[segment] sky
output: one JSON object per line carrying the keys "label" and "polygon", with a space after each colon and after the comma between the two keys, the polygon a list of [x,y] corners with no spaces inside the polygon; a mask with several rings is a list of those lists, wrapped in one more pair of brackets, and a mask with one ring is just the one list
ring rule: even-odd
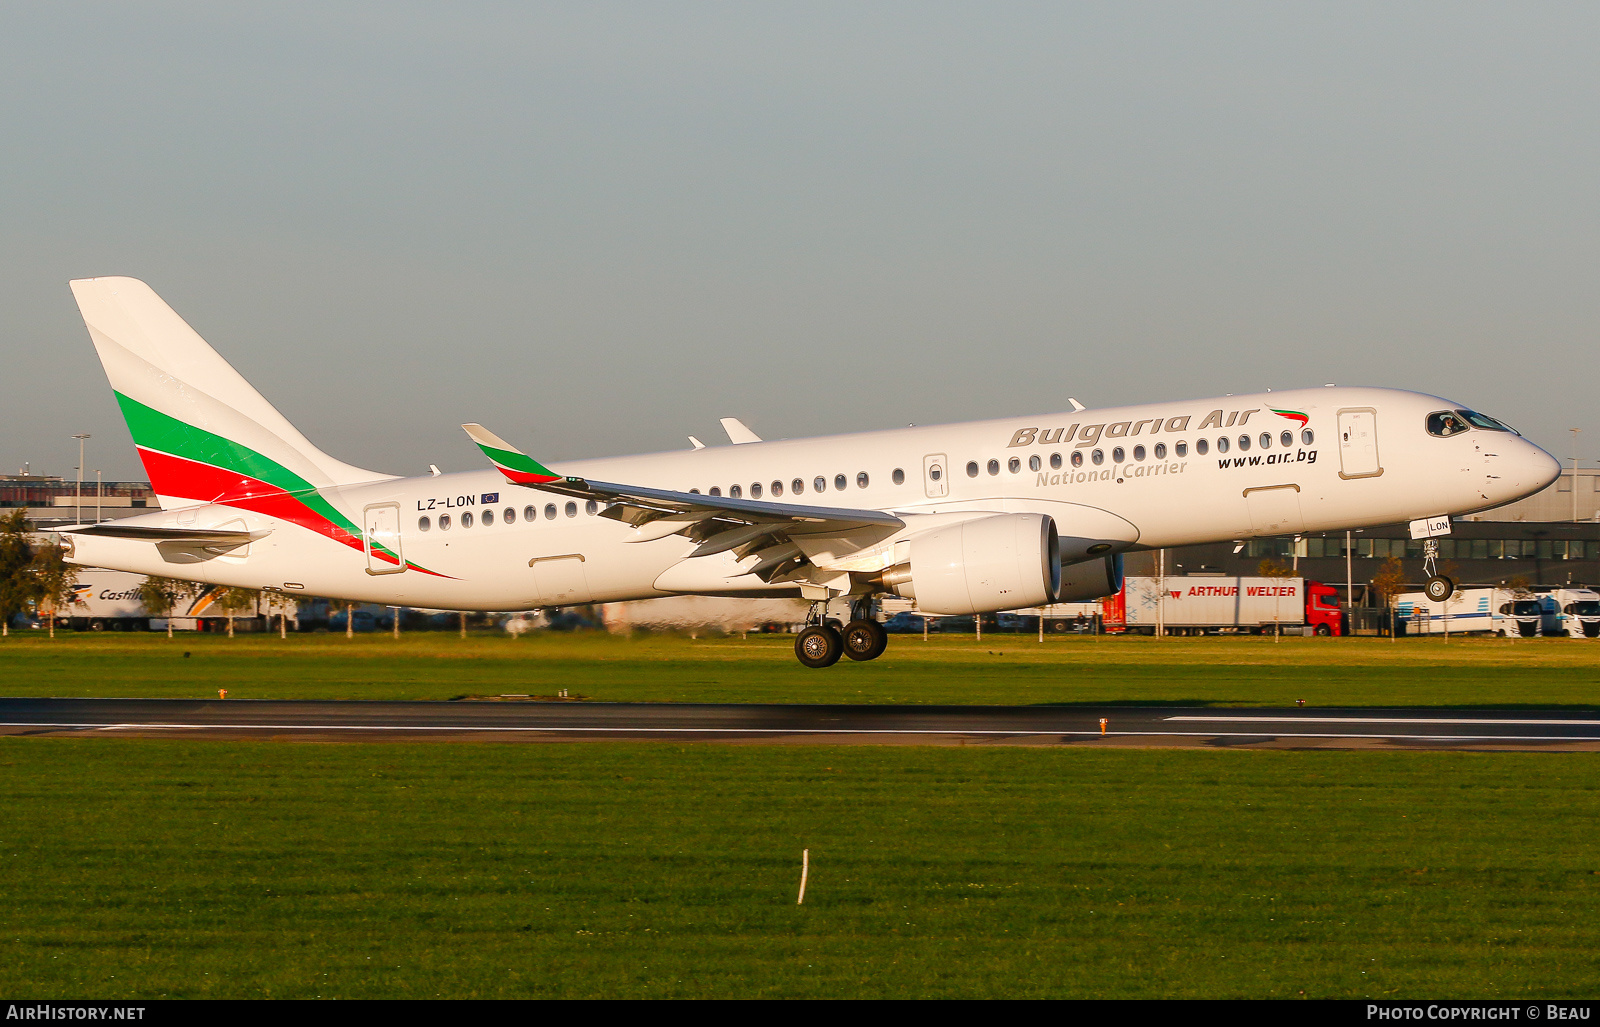
{"label": "sky", "polygon": [[736,415],[767,439],[1066,410],[1069,395],[1092,407],[1337,383],[1410,388],[1451,397],[1502,418],[1565,459],[1600,462],[1596,353],[1600,318],[1600,5],[1507,3],[778,3],[51,3],[0,3],[0,468],[75,476],[78,432],[92,433],[85,468],[112,480],[144,477],[66,284],[71,278],[122,274],[144,279],[315,443],[344,461],[398,475],[482,465],[459,424],[474,420],[547,461],[725,443],[717,418]]}

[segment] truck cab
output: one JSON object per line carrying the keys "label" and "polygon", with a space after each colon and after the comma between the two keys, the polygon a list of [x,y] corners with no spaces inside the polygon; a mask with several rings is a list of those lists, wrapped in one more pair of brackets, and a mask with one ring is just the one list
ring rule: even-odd
{"label": "truck cab", "polygon": [[1559,606],[1564,619],[1565,634],[1574,638],[1600,638],[1600,593],[1587,589],[1556,589],[1551,596]]}
{"label": "truck cab", "polygon": [[1506,593],[1502,601],[1496,608],[1493,620],[1495,634],[1505,637],[1539,637],[1545,620],[1545,611],[1539,597],[1531,595],[1516,597]]}

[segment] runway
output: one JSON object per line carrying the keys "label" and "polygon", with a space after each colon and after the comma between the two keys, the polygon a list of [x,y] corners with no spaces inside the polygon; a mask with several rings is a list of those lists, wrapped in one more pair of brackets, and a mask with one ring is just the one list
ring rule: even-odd
{"label": "runway", "polygon": [[1375,748],[1575,751],[1600,750],[1600,710],[1466,711],[1452,709],[1139,707],[677,704],[516,701],[457,701],[445,702],[0,698],[0,735],[26,736],[203,738],[341,741],[491,741],[544,742],[610,739],[779,744],[889,744],[1279,748]]}

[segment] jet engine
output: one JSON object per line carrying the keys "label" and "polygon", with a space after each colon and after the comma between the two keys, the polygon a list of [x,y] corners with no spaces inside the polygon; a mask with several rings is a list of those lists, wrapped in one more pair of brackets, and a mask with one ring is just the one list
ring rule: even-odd
{"label": "jet engine", "polygon": [[916,599],[919,610],[938,615],[957,615],[1034,606],[1054,602],[1061,586],[1060,542],[1053,518],[1042,514],[1018,513],[987,516],[925,531],[910,537],[909,562],[887,569],[878,581],[901,596]]}
{"label": "jet engine", "polygon": [[1062,568],[1062,579],[1057,602],[1089,602],[1118,593],[1123,587],[1123,562],[1121,553],[1117,553]]}

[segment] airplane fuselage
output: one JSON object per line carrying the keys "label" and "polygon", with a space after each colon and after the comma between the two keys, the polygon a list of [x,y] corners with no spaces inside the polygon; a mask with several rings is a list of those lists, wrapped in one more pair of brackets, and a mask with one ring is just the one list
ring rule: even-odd
{"label": "airplane fuselage", "polygon": [[[682,492],[892,512],[907,527],[861,543],[808,546],[811,564],[857,578],[900,560],[894,542],[940,523],[994,513],[1034,513],[1052,516],[1063,537],[1093,540],[1106,553],[1350,528],[1493,508],[1544,488],[1560,470],[1552,457],[1514,433],[1473,428],[1444,438],[1427,430],[1428,415],[1464,407],[1426,394],[1387,389],[1330,387],[719,447],[551,464],[557,474]],[[691,558],[697,542],[676,533],[658,537],[601,515],[604,505],[509,482],[496,470],[483,470],[323,487],[319,497],[357,525],[381,523],[403,553],[403,564],[376,560],[358,534],[344,538],[249,502],[195,504],[192,498],[164,500],[167,509],[117,523],[268,532],[247,546],[214,553],[118,538],[78,536],[73,562],[220,584],[399,606],[476,610],[518,610],[689,593],[758,596],[799,595],[794,583],[770,582],[744,572],[735,551]]]}

